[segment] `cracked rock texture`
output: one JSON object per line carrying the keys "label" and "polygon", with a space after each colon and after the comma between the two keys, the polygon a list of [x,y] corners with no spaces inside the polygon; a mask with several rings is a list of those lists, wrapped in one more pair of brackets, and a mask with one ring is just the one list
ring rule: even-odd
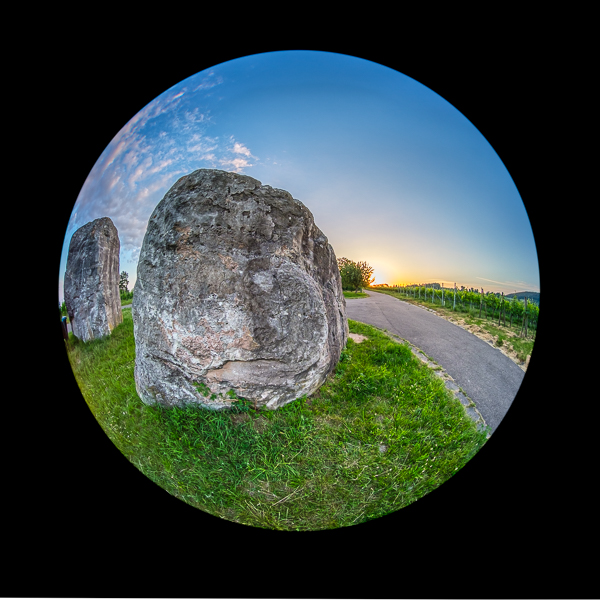
{"label": "cracked rock texture", "polygon": [[64,299],[74,335],[85,342],[110,334],[113,329],[123,321],[119,289],[119,259],[120,243],[117,230],[110,218],[103,217],[86,224],[74,233],[70,242],[64,281]]}
{"label": "cracked rock texture", "polygon": [[151,215],[140,253],[133,305],[134,332],[136,347],[135,380],[138,393],[145,403],[170,406],[197,403],[218,410],[232,405],[231,392],[272,410],[316,390],[336,365],[348,338],[346,308],[335,253],[306,207],[287,192],[264,185],[249,176],[203,168],[177,180]]}

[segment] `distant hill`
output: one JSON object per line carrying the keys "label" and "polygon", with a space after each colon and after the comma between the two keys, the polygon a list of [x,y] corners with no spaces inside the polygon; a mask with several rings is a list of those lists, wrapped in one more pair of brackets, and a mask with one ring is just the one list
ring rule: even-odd
{"label": "distant hill", "polygon": [[520,292],[509,294],[505,294],[505,298],[511,298],[516,296],[518,300],[522,300],[527,296],[528,301],[532,301],[539,305],[540,301],[540,292],[523,291],[525,292]]}

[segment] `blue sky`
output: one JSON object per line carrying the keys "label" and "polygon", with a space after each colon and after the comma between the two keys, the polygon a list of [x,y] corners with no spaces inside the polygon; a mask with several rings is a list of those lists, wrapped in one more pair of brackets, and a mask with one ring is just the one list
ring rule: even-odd
{"label": "blue sky", "polygon": [[432,282],[506,292],[539,290],[539,270],[532,229],[517,188],[496,152],[474,126],[444,99],[415,80],[385,66],[346,55],[312,51],[284,51],[247,56],[206,69],[166,90],[123,126],[98,159],[78,195],[66,232],[59,270],[59,300],[63,300],[63,281],[69,242],[75,230],[98,217],[109,216],[117,227],[121,244],[120,269],[129,273],[130,289],[136,278],[137,260],[148,220],[155,206],[178,178],[199,168],[217,168],[247,174],[270,186],[286,190],[310,209],[319,228],[326,234],[337,256],[368,262],[375,270],[376,283],[400,284]]}

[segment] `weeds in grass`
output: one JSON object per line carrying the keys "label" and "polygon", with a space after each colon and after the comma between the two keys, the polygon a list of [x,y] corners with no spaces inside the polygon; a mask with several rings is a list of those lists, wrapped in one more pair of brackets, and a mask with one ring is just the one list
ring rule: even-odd
{"label": "weeds in grass", "polygon": [[231,410],[211,411],[192,404],[183,408],[144,405],[136,394],[134,379],[135,349],[131,309],[124,309],[124,322],[107,338],[83,344],[72,337],[69,358],[85,400],[108,436],[128,459],[151,480],[181,500],[211,514],[254,527],[287,530],[316,530],[355,525],[400,509],[438,487],[469,461],[486,441],[486,433],[478,431],[458,400],[445,388],[442,381],[417,359],[406,345],[392,341],[387,335],[365,324],[349,321],[350,331],[368,336],[361,344],[349,339],[335,371],[314,395],[297,400],[275,411],[256,410],[249,401],[239,398]]}

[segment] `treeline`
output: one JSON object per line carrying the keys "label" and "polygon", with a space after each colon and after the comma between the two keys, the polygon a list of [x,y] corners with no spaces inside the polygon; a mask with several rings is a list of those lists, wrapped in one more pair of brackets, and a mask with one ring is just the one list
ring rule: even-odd
{"label": "treeline", "polygon": [[509,298],[516,297],[521,300],[527,297],[528,302],[532,302],[539,305],[540,301],[540,292],[531,292],[527,291],[525,292],[521,292],[508,294],[504,297]]}
{"label": "treeline", "polygon": [[539,304],[529,301],[526,297],[521,299],[514,295],[509,299],[500,293],[479,291],[474,289],[438,288],[423,286],[396,286],[387,288],[402,295],[444,306],[453,310],[461,311],[489,319],[497,319],[498,323],[512,327],[514,323],[521,326],[520,335],[524,337],[536,331],[539,317]]}

